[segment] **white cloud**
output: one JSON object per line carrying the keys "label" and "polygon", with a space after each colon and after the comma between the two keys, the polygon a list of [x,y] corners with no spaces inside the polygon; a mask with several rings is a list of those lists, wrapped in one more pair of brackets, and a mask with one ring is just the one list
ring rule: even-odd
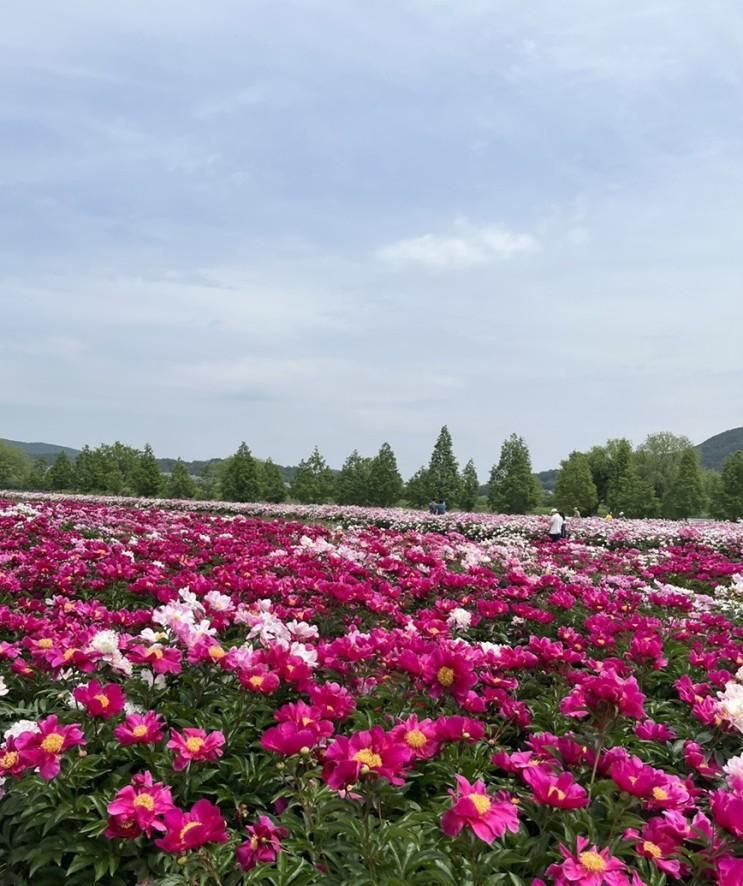
{"label": "white cloud", "polygon": [[416,265],[435,270],[462,270],[512,258],[518,255],[535,253],[539,248],[539,242],[531,234],[511,232],[500,226],[474,227],[461,222],[453,235],[425,234],[417,237],[401,240],[387,245],[378,250],[377,257],[384,262],[394,265]]}

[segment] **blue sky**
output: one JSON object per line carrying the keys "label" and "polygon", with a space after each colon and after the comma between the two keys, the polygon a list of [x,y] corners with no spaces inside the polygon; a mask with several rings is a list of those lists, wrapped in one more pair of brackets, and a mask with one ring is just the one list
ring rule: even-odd
{"label": "blue sky", "polygon": [[39,0],[5,11],[0,45],[0,436],[78,445],[118,439],[189,459],[227,454],[244,438],[257,455],[294,464],[316,444],[337,467],[354,446],[370,455],[388,439],[407,475],[427,459],[439,427],[448,423],[461,461],[473,456],[483,480],[513,430],[527,438],[536,469],[556,466],[570,451],[625,434],[638,443],[652,430],[683,432],[696,441],[743,422],[743,250],[743,7],[735,0],[564,1],[468,0],[243,0],[128,2],[116,8],[97,2]]}

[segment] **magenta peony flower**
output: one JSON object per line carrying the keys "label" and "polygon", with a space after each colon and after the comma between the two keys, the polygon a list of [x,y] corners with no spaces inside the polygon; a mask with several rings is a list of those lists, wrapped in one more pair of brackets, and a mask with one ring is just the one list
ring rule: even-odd
{"label": "magenta peony flower", "polygon": [[161,717],[153,711],[149,711],[143,714],[132,714],[126,717],[123,722],[115,727],[113,731],[114,737],[124,746],[136,744],[152,744],[161,740],[164,734],[165,724]]}
{"label": "magenta peony flower", "polygon": [[23,732],[16,738],[16,747],[21,754],[21,758],[28,767],[37,767],[42,778],[50,780],[56,777],[60,770],[60,755],[72,747],[85,745],[86,743],[82,729],[77,725],[62,726],[58,724],[58,719],[54,714],[38,723],[38,732]]}
{"label": "magenta peony flower", "polygon": [[134,777],[131,784],[126,786],[119,791],[112,802],[108,804],[109,822],[105,833],[108,838],[121,837],[134,838],[143,833],[150,837],[153,830],[164,831],[166,827],[162,820],[162,816],[174,808],[170,788],[161,783],[153,783],[151,772],[144,772]]}
{"label": "magenta peony flower", "polygon": [[526,767],[521,773],[523,779],[532,789],[535,801],[540,804],[561,808],[571,809],[582,808],[588,805],[589,799],[586,790],[580,785],[576,783],[572,775],[567,771],[555,776],[547,767]]}
{"label": "magenta peony flower", "polygon": [[185,728],[182,733],[171,729],[171,738],[166,747],[174,751],[176,755],[173,765],[174,771],[181,771],[193,761],[200,762],[214,760],[222,756],[222,748],[225,742],[224,734],[220,731],[214,731],[207,734],[204,730],[197,728]]}
{"label": "magenta peony flower", "polygon": [[196,802],[189,812],[174,808],[165,813],[163,821],[167,832],[165,836],[155,841],[155,845],[167,853],[180,854],[209,843],[224,843],[229,839],[226,829],[226,823],[218,808],[205,798]]}
{"label": "magenta peony flower", "polygon": [[576,852],[572,853],[565,845],[560,844],[560,851],[565,860],[558,864],[551,865],[547,870],[547,875],[554,878],[554,886],[628,886],[629,881],[625,872],[626,868],[622,861],[610,855],[608,849],[599,849],[595,846],[589,847],[589,840],[579,835],[576,840]]}
{"label": "magenta peony flower", "polygon": [[464,776],[456,775],[456,789],[449,792],[454,800],[453,807],[445,812],[441,821],[442,830],[449,836],[453,837],[459,834],[465,826],[469,826],[478,838],[489,844],[509,831],[515,833],[520,829],[516,805],[508,795],[503,793],[494,797],[487,793],[484,783],[480,780],[473,785]]}
{"label": "magenta peony flower", "polygon": [[79,686],[72,692],[76,701],[84,706],[88,714],[93,717],[100,717],[106,720],[111,719],[121,713],[124,708],[126,697],[121,687],[117,684],[102,685],[96,680],[92,680],[87,684]]}
{"label": "magenta peony flower", "polygon": [[370,730],[356,733],[349,738],[340,736],[326,749],[323,778],[330,787],[336,790],[347,789],[365,775],[373,775],[385,778],[393,784],[403,784],[405,767],[409,764],[413,756],[411,749],[405,743],[394,740],[380,727],[374,727]]}
{"label": "magenta peony flower", "polygon": [[240,868],[245,871],[250,870],[260,863],[273,863],[281,850],[281,839],[285,838],[289,833],[285,828],[276,826],[266,815],[260,815],[257,824],[246,828],[249,838],[236,849],[236,857]]}

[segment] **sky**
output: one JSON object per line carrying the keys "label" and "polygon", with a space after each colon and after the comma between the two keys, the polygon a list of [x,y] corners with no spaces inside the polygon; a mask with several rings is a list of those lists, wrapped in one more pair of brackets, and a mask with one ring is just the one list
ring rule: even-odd
{"label": "sky", "polygon": [[668,430],[700,440],[743,422],[743,5],[737,0],[531,0],[134,0],[112,5],[95,0],[38,0],[5,8],[0,33],[0,437],[75,446],[120,441],[187,459],[225,456],[245,439],[255,455],[294,465],[317,445],[334,468],[354,449],[372,455],[388,440],[406,476],[427,461],[441,425],[448,424],[461,464],[472,456],[483,481],[508,434],[524,436],[536,470],[554,467],[571,452],[622,435],[639,444],[649,432]]}

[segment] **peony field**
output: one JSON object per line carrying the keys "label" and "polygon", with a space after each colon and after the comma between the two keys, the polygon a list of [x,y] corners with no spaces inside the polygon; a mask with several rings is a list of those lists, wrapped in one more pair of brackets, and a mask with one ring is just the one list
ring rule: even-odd
{"label": "peony field", "polygon": [[27,494],[0,499],[0,882],[3,886],[237,884],[385,886],[694,886],[743,884],[743,524],[574,519],[567,540],[550,541],[545,516],[514,517],[313,506],[250,506]]}

